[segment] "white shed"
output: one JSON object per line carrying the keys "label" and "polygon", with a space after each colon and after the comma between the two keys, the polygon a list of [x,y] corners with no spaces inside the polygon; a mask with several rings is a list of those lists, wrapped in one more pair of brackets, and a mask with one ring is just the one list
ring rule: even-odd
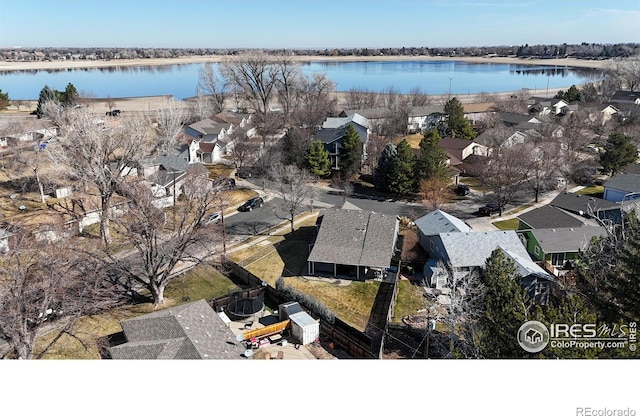
{"label": "white shed", "polygon": [[288,316],[291,321],[291,333],[302,345],[306,345],[315,341],[319,336],[319,321],[314,320],[310,315],[305,312],[299,312]]}

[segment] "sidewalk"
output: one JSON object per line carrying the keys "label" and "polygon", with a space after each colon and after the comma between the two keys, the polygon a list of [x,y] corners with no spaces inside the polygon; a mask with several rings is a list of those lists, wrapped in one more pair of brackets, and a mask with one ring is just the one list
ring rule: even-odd
{"label": "sidewalk", "polygon": [[549,204],[556,196],[563,192],[575,192],[584,188],[584,186],[576,186],[571,188],[554,190],[540,196],[538,203],[532,203],[524,208],[521,206],[515,207],[504,212],[502,216],[493,215],[495,216],[482,217],[469,219],[465,221],[472,229],[472,230],[477,232],[488,231],[495,231],[499,229],[491,223],[498,221],[513,219],[524,213]]}

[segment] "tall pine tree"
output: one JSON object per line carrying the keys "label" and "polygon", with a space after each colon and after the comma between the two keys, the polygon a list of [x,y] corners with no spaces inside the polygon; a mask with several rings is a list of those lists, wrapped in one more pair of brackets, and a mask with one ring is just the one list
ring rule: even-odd
{"label": "tall pine tree", "polygon": [[387,181],[389,187],[392,192],[405,195],[410,194],[416,191],[415,162],[415,157],[412,149],[405,139],[398,144],[395,157],[391,160],[388,178]]}
{"label": "tall pine tree", "polygon": [[530,319],[529,314],[530,301],[527,294],[520,284],[520,276],[513,260],[507,257],[501,249],[496,249],[486,261],[481,280],[484,287],[483,295],[484,303],[484,310],[480,320],[481,331],[480,340],[482,353],[485,358],[517,358],[526,357],[528,353],[522,349],[518,343],[517,334],[521,325]]}
{"label": "tall pine tree", "polygon": [[446,153],[438,144],[441,138],[436,129],[433,129],[425,133],[420,143],[420,151],[417,158],[416,165],[416,178],[417,182],[424,180],[435,179],[448,180],[451,176],[449,168],[447,164],[447,157]]}
{"label": "tall pine tree", "polygon": [[346,128],[339,154],[340,159],[339,166],[341,174],[344,179],[349,180],[352,176],[360,171],[362,160],[363,146],[357,131],[350,123]]}
{"label": "tall pine tree", "polygon": [[315,141],[310,146],[305,155],[305,162],[307,167],[312,174],[320,177],[324,177],[328,176],[331,170],[330,165],[329,152],[325,148],[321,141]]}
{"label": "tall pine tree", "polygon": [[447,115],[447,125],[446,134],[458,138],[468,139],[470,140],[476,137],[476,133],[471,126],[468,120],[464,116],[464,109],[461,103],[454,97],[445,104],[444,111]]}
{"label": "tall pine tree", "polygon": [[45,114],[45,104],[49,102],[57,102],[57,98],[55,90],[51,89],[49,86],[45,85],[41,91],[39,95],[38,103],[37,105],[36,114],[38,118],[42,118]]}
{"label": "tall pine tree", "polygon": [[620,132],[615,132],[610,135],[604,148],[604,152],[600,156],[600,161],[605,171],[611,172],[612,175],[615,175],[622,171],[628,164],[635,162],[638,158],[638,150],[631,140],[629,136]]}
{"label": "tall pine tree", "polygon": [[374,174],[374,180],[377,186],[381,189],[385,191],[390,191],[388,180],[389,182],[389,177],[391,166],[392,161],[397,155],[396,147],[393,143],[389,142],[385,146],[380,155]]}

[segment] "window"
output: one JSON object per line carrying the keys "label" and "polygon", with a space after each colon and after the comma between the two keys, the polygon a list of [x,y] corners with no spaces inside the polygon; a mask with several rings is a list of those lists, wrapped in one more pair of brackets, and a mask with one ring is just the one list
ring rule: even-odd
{"label": "window", "polygon": [[553,253],[551,257],[551,261],[552,265],[557,266],[563,266],[565,261],[565,253]]}
{"label": "window", "polygon": [[534,254],[537,256],[541,255],[540,254],[540,248],[539,246],[535,246],[534,249]]}

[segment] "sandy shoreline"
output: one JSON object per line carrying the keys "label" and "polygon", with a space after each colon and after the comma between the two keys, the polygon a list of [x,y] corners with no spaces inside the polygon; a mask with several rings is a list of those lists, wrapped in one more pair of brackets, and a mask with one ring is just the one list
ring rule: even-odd
{"label": "sandy shoreline", "polygon": [[[362,61],[458,61],[474,63],[490,63],[536,65],[545,65],[602,69],[611,61],[605,60],[584,60],[573,58],[547,59],[522,59],[515,57],[459,57],[425,56],[345,56],[336,57],[315,56],[292,56],[293,60],[301,62],[333,61],[337,62]],[[133,66],[151,66],[205,63],[207,62],[216,63],[226,60],[228,56],[216,55],[218,56],[200,56],[173,58],[121,60],[106,60],[56,61],[34,61],[12,62],[0,62],[0,71],[50,70],[61,69],[92,68],[99,68]]]}

